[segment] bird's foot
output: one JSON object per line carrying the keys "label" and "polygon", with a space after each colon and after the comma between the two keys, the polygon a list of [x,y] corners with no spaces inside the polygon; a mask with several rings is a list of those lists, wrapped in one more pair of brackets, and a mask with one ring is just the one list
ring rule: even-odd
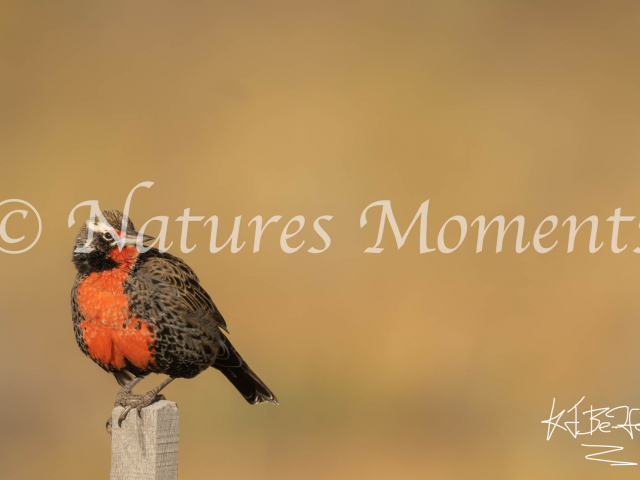
{"label": "bird's foot", "polygon": [[126,407],[130,405],[135,401],[141,398],[142,395],[133,394],[131,389],[122,388],[117,394],[116,399],[114,403],[114,407],[123,406],[121,407]]}
{"label": "bird's foot", "polygon": [[138,395],[130,394],[126,396],[124,394],[121,399],[119,394],[116,401],[122,401],[116,405],[125,407],[124,411],[120,415],[118,419],[118,426],[121,427],[121,425],[131,410],[136,409],[138,413],[139,417],[141,417],[141,410],[157,401],[164,400],[166,398],[162,395],[157,395],[156,391],[152,390],[143,395]]}
{"label": "bird's foot", "polygon": [[[115,400],[114,407],[120,406],[125,408],[117,420],[119,428],[129,412],[135,408],[141,417],[141,409],[157,401],[166,399],[163,395],[156,395],[154,391],[150,391],[143,395],[133,394],[130,389],[123,388],[118,393]],[[109,434],[111,433],[112,421],[112,417],[110,416],[106,423],[106,429]]]}
{"label": "bird's foot", "polygon": [[[141,395],[137,395],[132,393],[132,387],[125,386],[119,390],[117,394],[116,399],[114,403],[114,407],[122,406],[126,408],[129,405],[135,400],[141,397]],[[111,433],[112,421],[112,416],[110,416],[106,423],[106,429],[109,434]]]}

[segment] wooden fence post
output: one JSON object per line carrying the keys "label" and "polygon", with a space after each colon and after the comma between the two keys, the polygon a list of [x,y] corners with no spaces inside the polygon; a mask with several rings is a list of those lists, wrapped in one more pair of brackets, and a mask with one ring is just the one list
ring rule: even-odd
{"label": "wooden fence post", "polygon": [[136,410],[130,411],[120,427],[116,424],[123,407],[115,407],[112,413],[111,444],[111,480],[177,480],[178,459],[179,415],[176,403],[164,400],[160,400],[141,410],[142,417],[139,417]]}

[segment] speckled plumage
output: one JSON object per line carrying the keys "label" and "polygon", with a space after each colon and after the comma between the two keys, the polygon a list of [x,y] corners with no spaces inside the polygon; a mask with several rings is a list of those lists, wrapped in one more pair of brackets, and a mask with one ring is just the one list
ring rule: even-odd
{"label": "speckled plumage", "polygon": [[221,330],[226,330],[226,322],[191,268],[181,259],[153,248],[140,254],[136,246],[130,245],[119,248],[114,233],[121,238],[135,229],[130,219],[126,223],[126,232],[121,232],[122,214],[117,211],[104,211],[103,215],[115,232],[98,231],[93,227],[92,252],[77,252],[79,247],[85,246],[89,232],[89,221],[80,229],[74,248],[73,261],[78,271],[71,295],[72,318],[77,342],[82,351],[105,370],[114,375],[119,384],[123,385],[134,377],[142,377],[152,373],[162,373],[174,378],[192,378],[211,366],[220,370],[234,385],[249,403],[278,402],[273,394],[242,359]]}

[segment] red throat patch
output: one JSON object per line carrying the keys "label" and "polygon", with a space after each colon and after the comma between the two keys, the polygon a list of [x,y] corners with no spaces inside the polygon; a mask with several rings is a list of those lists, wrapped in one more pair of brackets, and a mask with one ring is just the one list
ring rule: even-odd
{"label": "red throat patch", "polygon": [[128,277],[138,255],[137,247],[128,246],[121,249],[115,248],[108,255],[119,264],[115,269],[92,273],[81,282],[77,291],[77,301],[84,318],[80,325],[86,350],[91,357],[107,369],[121,369],[127,366],[125,360],[144,371],[153,361],[155,335],[151,326],[142,320],[131,316],[128,305],[128,297],[124,290],[124,284]]}

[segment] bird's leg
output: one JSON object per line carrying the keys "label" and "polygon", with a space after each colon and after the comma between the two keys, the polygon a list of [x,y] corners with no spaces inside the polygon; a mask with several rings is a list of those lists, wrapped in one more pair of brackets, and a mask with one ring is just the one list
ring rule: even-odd
{"label": "bird's leg", "polygon": [[142,377],[136,377],[124,385],[121,389],[117,394],[115,404],[114,402],[114,407],[121,406],[125,407],[129,405],[133,399],[140,398],[140,395],[136,395],[132,393],[132,389],[142,380]]}
{"label": "bird's leg", "polygon": [[[140,395],[136,395],[132,394],[132,389],[144,378],[140,377],[136,377],[131,380],[118,391],[114,405],[114,407],[121,406],[126,407],[133,399],[141,397]],[[106,423],[106,429],[109,434],[111,431],[112,417],[110,416]]]}
{"label": "bird's leg", "polygon": [[119,427],[130,411],[135,408],[140,416],[142,408],[150,405],[156,401],[165,400],[164,396],[158,394],[161,390],[165,388],[168,384],[174,380],[175,378],[169,377],[156,387],[143,395],[130,395],[130,396],[125,409],[119,417],[118,422]]}

